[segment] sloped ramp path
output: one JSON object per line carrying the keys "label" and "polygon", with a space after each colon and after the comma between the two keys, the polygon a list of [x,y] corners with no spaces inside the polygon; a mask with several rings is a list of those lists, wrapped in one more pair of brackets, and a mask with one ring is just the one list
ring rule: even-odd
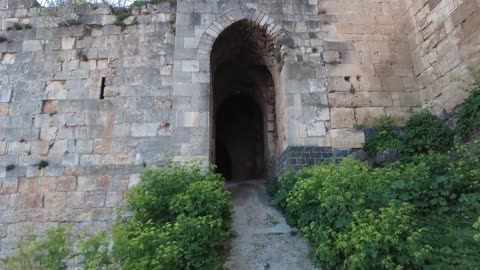
{"label": "sloped ramp path", "polygon": [[226,269],[237,270],[312,270],[316,268],[313,266],[309,257],[309,246],[301,237],[296,229],[291,228],[286,222],[282,214],[276,209],[270,205],[269,198],[265,189],[265,181],[261,180],[249,180],[241,182],[230,182],[226,184],[227,189],[231,192],[234,206],[233,223],[233,235],[230,245],[230,253],[225,265]]}

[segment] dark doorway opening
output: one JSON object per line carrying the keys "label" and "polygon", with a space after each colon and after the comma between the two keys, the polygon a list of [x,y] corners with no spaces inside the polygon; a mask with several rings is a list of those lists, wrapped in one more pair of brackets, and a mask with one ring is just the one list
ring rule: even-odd
{"label": "dark doorway opening", "polygon": [[216,153],[218,170],[227,180],[236,179],[234,180],[257,179],[262,178],[264,171],[264,143],[263,120],[262,111],[252,98],[245,94],[236,94],[227,98],[219,108],[216,114]]}
{"label": "dark doorway opening", "polygon": [[275,87],[271,70],[275,70],[274,51],[275,45],[266,29],[249,20],[241,20],[227,27],[217,38],[213,45],[210,58],[211,86],[211,121],[212,125],[211,156],[211,162],[217,166],[217,171],[223,175],[227,180],[238,180],[259,179],[271,174],[276,150],[276,140]]}

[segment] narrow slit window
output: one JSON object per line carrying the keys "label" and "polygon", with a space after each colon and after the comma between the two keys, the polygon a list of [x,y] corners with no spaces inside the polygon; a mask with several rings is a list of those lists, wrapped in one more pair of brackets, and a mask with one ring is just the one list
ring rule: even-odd
{"label": "narrow slit window", "polygon": [[105,77],[102,77],[101,83],[100,94],[99,98],[102,99],[104,99],[105,82]]}

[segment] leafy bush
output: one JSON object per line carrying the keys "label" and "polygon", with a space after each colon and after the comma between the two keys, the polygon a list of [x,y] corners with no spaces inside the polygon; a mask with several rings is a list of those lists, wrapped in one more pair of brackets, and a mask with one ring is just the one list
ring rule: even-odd
{"label": "leafy bush", "polygon": [[474,230],[475,228],[477,232],[477,234],[475,234],[474,238],[475,240],[480,242],[480,216],[473,226]]}
{"label": "leafy bush", "polygon": [[232,207],[228,193],[224,189],[223,180],[211,170],[205,171],[196,166],[182,166],[171,163],[168,167],[161,169],[148,168],[142,175],[140,183],[130,191],[127,197],[127,207],[131,212],[131,216],[119,220],[114,229],[114,254],[124,269],[219,269],[222,265],[220,255],[223,249],[223,245],[229,234],[231,211]]}
{"label": "leafy bush", "polygon": [[272,181],[269,186],[271,190],[269,192],[272,196],[272,202],[283,210],[286,210],[287,206],[286,201],[288,196],[290,192],[294,187],[297,180],[301,178],[298,174],[301,172],[296,172],[292,170],[288,170],[281,175],[277,181]]}
{"label": "leafy bush", "polygon": [[182,214],[192,217],[198,217],[207,216],[220,217],[225,220],[229,220],[231,215],[231,202],[226,199],[229,195],[223,188],[223,182],[219,181],[199,181],[191,184],[185,192],[176,196],[171,203],[170,206],[171,211],[177,215]]}
{"label": "leafy bush", "polygon": [[434,214],[423,217],[418,217],[419,221],[424,223],[428,232],[423,235],[422,243],[427,243],[432,247],[431,254],[427,259],[423,268],[428,269],[479,269],[480,265],[480,258],[477,253],[480,249],[480,243],[474,240],[474,231],[472,227],[473,221],[471,217],[456,215],[441,215]]}
{"label": "leafy bush", "polygon": [[372,173],[390,180],[390,184],[389,188],[384,194],[387,201],[390,200],[398,202],[407,202],[414,205],[419,213],[428,213],[435,211],[442,213],[454,212],[454,207],[458,207],[458,201],[465,190],[458,187],[464,185],[454,177],[448,175],[449,166],[451,166],[449,156],[445,154],[431,154],[418,156],[408,163],[400,162],[396,162],[388,165],[384,168],[375,171]]}
{"label": "leafy bush", "polygon": [[430,250],[429,246],[421,244],[419,240],[423,233],[423,229],[417,229],[412,217],[412,206],[408,204],[398,206],[391,204],[386,207],[375,210],[367,209],[360,211],[356,211],[351,214],[353,218],[347,229],[336,232],[333,228],[321,226],[314,221],[302,230],[309,241],[316,246],[313,262],[328,269],[396,269],[407,266],[410,270],[418,267]]}
{"label": "leafy bush", "polygon": [[413,154],[426,153],[433,151],[445,152],[452,147],[453,141],[453,133],[443,126],[442,121],[427,111],[423,111],[413,114],[407,121],[403,133],[395,129],[395,123],[391,117],[385,116],[376,119],[374,125],[375,131],[373,135],[368,137],[365,144],[364,149],[368,152],[370,156],[374,156],[379,153],[392,149],[396,150],[402,154],[404,158],[408,158]]}
{"label": "leafy bush", "polygon": [[72,253],[72,248],[71,241],[67,232],[67,228],[63,227],[55,228],[47,230],[46,235],[42,238],[31,238],[19,243],[17,256],[8,257],[5,261],[7,269],[65,269],[67,265],[67,262]]}
{"label": "leafy bush", "polygon": [[381,168],[370,168],[365,164],[348,159],[338,165],[324,164],[304,169],[297,173],[288,172],[275,183],[273,202],[284,210],[290,223],[299,227],[304,233],[307,240],[315,247],[314,262],[325,269],[418,269],[422,268],[437,269],[475,269],[480,267],[480,258],[478,258],[479,242],[474,242],[473,217],[477,217],[480,212],[480,142],[476,141],[466,145],[458,145],[446,153],[432,152],[389,164]]}
{"label": "leafy bush", "polygon": [[[223,180],[217,175],[210,171],[206,172],[196,165],[188,166],[183,166],[172,163],[166,168],[158,169],[152,168],[148,168],[142,173],[140,184],[130,190],[127,196],[127,206],[132,212],[133,218],[137,220],[145,223],[150,220],[156,223],[163,223],[175,220],[178,215],[175,211],[170,211],[170,205],[175,198],[188,191],[192,183],[202,181],[211,182],[210,186],[207,184],[202,184],[210,189],[213,184],[213,188],[222,189]],[[222,199],[228,201],[228,197],[226,193],[222,193]],[[215,203],[226,203],[223,201],[218,201]]]}
{"label": "leafy bush", "polygon": [[384,190],[385,184],[382,179],[374,178],[370,176],[368,167],[364,164],[353,160],[348,159],[337,166],[333,163],[307,168],[300,175],[300,177],[286,199],[287,208],[286,212],[288,220],[296,220],[293,224],[302,227],[309,225],[311,222],[316,221],[336,229],[341,229],[349,225],[352,220],[352,210],[360,209],[364,208],[368,205],[377,205],[381,194]]}
{"label": "leafy bush", "polygon": [[183,264],[180,247],[176,243],[172,241],[171,229],[166,229],[168,226],[162,227],[156,226],[151,222],[143,223],[138,221],[131,220],[118,223],[114,226],[113,237],[114,242],[113,255],[121,266],[125,269],[180,269]]}
{"label": "leafy bush", "polygon": [[106,232],[102,232],[90,238],[86,238],[82,241],[80,241],[79,248],[79,252],[72,257],[76,257],[78,256],[82,257],[81,266],[86,270],[91,270],[102,269],[109,266],[113,264],[113,261],[111,257],[110,240]]}
{"label": "leafy bush", "polygon": [[222,219],[212,216],[190,217],[183,215],[182,214],[172,226],[173,234],[175,241],[182,251],[181,255],[185,263],[182,267],[176,269],[222,269],[223,262],[220,259],[220,255],[222,251],[223,242],[228,239],[229,234],[224,228],[225,225]]}
{"label": "leafy bush", "polygon": [[470,95],[459,107],[459,113],[458,120],[456,128],[456,133],[462,141],[466,141],[470,139],[475,131],[477,131],[480,126],[480,74],[475,75],[476,80],[472,91]]}
{"label": "leafy bush", "polygon": [[430,247],[422,245],[419,240],[423,233],[423,229],[417,229],[412,213],[414,208],[408,204],[403,204],[399,206],[391,204],[384,208],[380,208],[377,212],[368,208],[364,211],[358,211],[353,213],[354,220],[351,224],[350,229],[339,235],[337,244],[343,252],[345,257],[344,266],[349,269],[394,269],[405,268],[410,269],[419,268],[423,260],[429,252]]}
{"label": "leafy bush", "polygon": [[[327,269],[334,269],[343,268],[354,269],[391,268],[395,265],[413,266],[428,251],[428,246],[417,241],[422,231],[413,221],[411,215],[413,208],[410,204],[392,203],[388,204],[389,198],[384,195],[388,192],[391,179],[369,169],[365,164],[348,159],[338,165],[332,164],[324,164],[304,169],[296,174],[291,172],[279,179],[277,191],[273,199],[275,203],[281,207],[285,207],[287,218],[291,224],[298,226],[304,233],[307,240],[315,246],[314,262]],[[375,219],[378,223],[372,224]]]}
{"label": "leafy bush", "polygon": [[[83,235],[73,234],[70,230],[70,226],[62,226],[49,229],[43,237],[36,237],[28,238],[23,241],[19,242],[16,255],[9,257],[5,260],[6,268],[14,270],[21,269],[40,269],[51,270],[66,269],[68,260],[77,259],[82,267],[82,269],[88,270],[101,269],[111,269],[108,267],[113,266],[113,262],[111,258],[110,240],[105,231],[97,235],[90,237]],[[78,244],[78,251],[74,253],[75,244]]]}
{"label": "leafy bush", "polygon": [[450,131],[444,127],[441,121],[437,117],[426,111],[418,113],[411,116],[408,120],[405,127],[405,150],[410,153],[425,153],[429,151],[446,151],[451,148],[453,141],[453,137]]}
{"label": "leafy bush", "polygon": [[388,116],[382,116],[384,117],[377,118],[374,123],[375,132],[372,136],[368,137],[365,143],[364,149],[372,156],[379,152],[383,152],[390,149],[394,149],[398,151],[403,150],[403,143],[402,139],[398,134],[393,131],[395,124],[394,119]]}

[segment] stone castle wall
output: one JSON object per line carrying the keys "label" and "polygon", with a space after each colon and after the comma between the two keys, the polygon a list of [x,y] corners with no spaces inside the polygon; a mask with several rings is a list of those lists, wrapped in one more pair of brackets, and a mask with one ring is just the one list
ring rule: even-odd
{"label": "stone castle wall", "polygon": [[331,108],[332,134],[332,144],[338,148],[355,146],[360,147],[363,142],[363,132],[354,131],[355,126],[371,127],[374,118],[384,115],[389,115],[399,120],[403,118],[413,109],[420,105],[419,95],[415,86],[409,47],[406,34],[402,29],[404,24],[401,7],[398,1],[354,0],[318,0],[321,12],[326,50],[325,55],[328,82],[329,104]]}
{"label": "stone castle wall", "polygon": [[[38,8],[32,8],[29,0],[0,0],[1,35],[8,40],[0,43],[0,257],[8,254],[22,237],[41,233],[47,228],[66,222],[74,222],[76,229],[92,233],[106,229],[113,220],[115,208],[122,203],[126,190],[137,182],[143,168],[154,163],[156,158],[168,154],[180,161],[194,159],[209,163],[211,144],[211,90],[210,55],[215,38],[233,23],[246,19],[267,30],[278,44],[272,60],[276,69],[270,70],[275,84],[274,130],[278,135],[276,143],[276,166],[278,173],[291,165],[299,167],[318,163],[333,158],[342,158],[363,143],[364,135],[359,126],[370,126],[374,117],[387,114],[401,120],[412,111],[428,104],[436,104],[449,110],[460,101],[457,88],[462,84],[446,78],[465,75],[465,67],[479,64],[479,2],[446,0],[429,2],[358,0],[245,1],[241,0],[219,1],[181,0],[175,5],[167,3],[134,9],[132,16],[125,20],[126,27],[114,26],[116,17],[107,5],[79,9],[82,24],[65,27],[53,27],[51,18]],[[14,23],[30,24],[33,29],[9,30]]]}
{"label": "stone castle wall", "polygon": [[438,113],[443,110],[452,111],[462,100],[468,96],[468,87],[471,82],[471,73],[470,68],[477,69],[480,65],[480,0],[464,0],[460,1],[450,0],[401,0],[402,8],[405,12],[406,25],[405,30],[408,36],[413,62],[413,72],[416,79],[417,88],[420,94],[420,101],[423,106]]}
{"label": "stone castle wall", "polygon": [[[126,190],[138,180],[138,176],[144,166],[153,163],[157,154],[173,152],[172,131],[178,115],[172,112],[174,29],[172,19],[175,15],[175,8],[168,3],[135,11],[137,23],[123,28],[112,24],[116,18],[106,6],[82,10],[86,23],[69,27],[47,28],[39,27],[46,21],[37,8],[27,9],[23,8],[0,10],[2,21],[2,34],[9,40],[0,44],[1,63],[0,88],[0,255],[4,255],[13,248],[21,237],[42,233],[45,229],[67,221],[73,221],[78,229],[92,233],[106,229],[114,216],[114,208],[122,202]],[[30,23],[33,29],[5,31],[13,22]],[[40,168],[41,161],[49,162],[47,167]],[[104,99],[99,98],[104,84]]]}

